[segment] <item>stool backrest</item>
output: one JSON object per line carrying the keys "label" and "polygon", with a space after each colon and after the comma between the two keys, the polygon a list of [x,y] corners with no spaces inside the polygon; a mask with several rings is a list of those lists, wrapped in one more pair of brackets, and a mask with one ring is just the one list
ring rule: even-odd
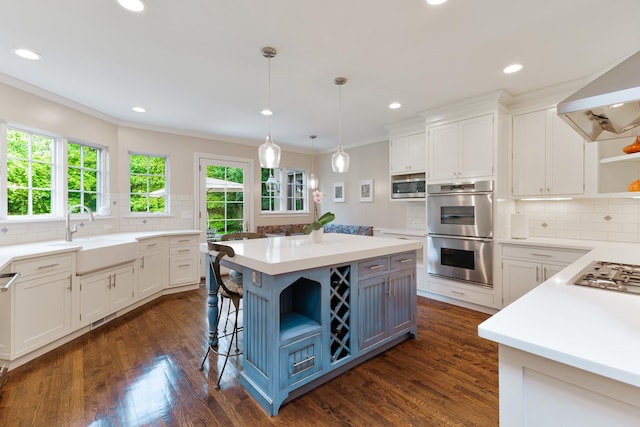
{"label": "stool backrest", "polygon": [[214,242],[207,242],[209,252],[217,252],[215,259],[211,253],[210,253],[208,257],[211,269],[214,273],[214,277],[218,286],[222,287],[228,295],[234,295],[239,297],[241,295],[237,293],[228,289],[223,280],[220,269],[220,263],[222,259],[226,256],[232,257],[236,255],[235,254],[234,249],[229,246]]}

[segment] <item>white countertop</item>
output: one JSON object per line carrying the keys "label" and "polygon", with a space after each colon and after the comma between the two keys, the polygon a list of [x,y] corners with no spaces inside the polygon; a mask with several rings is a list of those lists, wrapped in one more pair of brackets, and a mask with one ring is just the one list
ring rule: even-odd
{"label": "white countertop", "polygon": [[117,233],[83,237],[77,237],[71,242],[66,242],[62,240],[42,241],[22,244],[6,245],[0,245],[0,272],[12,262],[22,259],[67,252],[79,251],[84,247],[102,245],[100,246],[115,245],[119,242],[133,242],[158,237],[175,235],[198,234],[202,233],[200,230],[189,229],[185,230],[167,230],[143,232]]}
{"label": "white countertop", "polygon": [[[228,259],[233,263],[271,275],[275,275],[360,260],[397,253],[422,249],[422,244],[417,241],[392,238],[363,236],[334,233],[325,233],[321,243],[312,243],[309,235],[278,237],[224,242],[224,244],[232,247],[235,252],[235,257]],[[207,243],[202,243],[201,251],[208,252]]]}
{"label": "white countertop", "polygon": [[[640,295],[623,293],[568,284],[570,280],[591,262],[597,260],[611,261],[623,263],[640,264],[640,244],[629,243],[569,241],[563,243],[554,239],[515,240],[511,243],[545,245],[543,240],[548,240],[547,245],[558,241],[559,247],[594,248],[581,258],[559,273],[479,325],[478,330],[481,337],[527,352],[629,384],[640,387]],[[499,243],[509,243],[507,238]]]}

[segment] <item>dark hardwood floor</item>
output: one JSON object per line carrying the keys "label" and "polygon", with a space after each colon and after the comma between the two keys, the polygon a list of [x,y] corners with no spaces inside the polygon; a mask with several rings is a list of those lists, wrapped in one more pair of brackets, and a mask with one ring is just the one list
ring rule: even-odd
{"label": "dark hardwood floor", "polygon": [[163,297],[99,328],[9,373],[9,381],[0,392],[0,426],[256,426],[273,425],[296,426],[308,425],[349,426],[407,425],[420,426],[498,426],[498,400],[497,345],[477,337],[477,327],[488,315],[424,298],[418,300],[418,336],[374,358],[283,406],[276,417],[269,417],[238,384],[240,361],[229,364],[223,376],[222,391],[215,390],[217,357],[213,355],[202,372],[197,369],[206,348],[206,290],[202,287],[197,290]]}

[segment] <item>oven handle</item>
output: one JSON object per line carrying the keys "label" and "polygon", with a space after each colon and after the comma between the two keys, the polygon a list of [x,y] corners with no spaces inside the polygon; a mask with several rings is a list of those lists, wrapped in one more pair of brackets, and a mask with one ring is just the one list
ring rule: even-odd
{"label": "oven handle", "polygon": [[446,239],[467,240],[479,241],[488,242],[492,242],[494,238],[475,237],[459,236],[447,235],[433,234],[429,234],[429,237],[436,238]]}
{"label": "oven handle", "polygon": [[455,192],[457,191],[453,191],[451,192],[443,192],[429,193],[427,194],[431,197],[448,196],[455,195],[453,196],[462,195],[482,195],[493,194],[493,191],[463,191]]}

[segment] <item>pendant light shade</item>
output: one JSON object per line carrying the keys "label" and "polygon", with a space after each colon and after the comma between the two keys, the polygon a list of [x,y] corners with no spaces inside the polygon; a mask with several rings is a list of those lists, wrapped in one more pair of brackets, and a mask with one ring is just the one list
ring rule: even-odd
{"label": "pendant light shade", "polygon": [[258,151],[260,166],[263,168],[273,169],[279,167],[280,157],[281,151],[279,146],[272,141],[270,133],[266,138],[266,141],[259,148],[259,153]]}
{"label": "pendant light shade", "polygon": [[312,190],[316,190],[318,188],[319,184],[318,178],[314,175],[314,167],[313,146],[313,142],[316,137],[316,135],[310,135],[312,152],[312,162],[311,173],[308,178],[307,183],[307,185],[308,189]]}
{"label": "pendant light shade", "polygon": [[338,77],[333,81],[339,88],[339,118],[338,122],[339,132],[339,145],[336,153],[332,154],[331,161],[332,169],[334,173],[344,173],[348,172],[350,159],[349,155],[343,150],[342,141],[342,126],[341,115],[342,117],[341,108],[341,88],[347,81],[347,79],[343,77]]}
{"label": "pendant light shade", "polygon": [[[260,146],[258,153],[260,166],[263,168],[267,168],[271,169],[279,167],[280,157],[281,151],[279,146],[273,142],[270,131],[270,113],[267,117],[268,125],[268,132],[265,143]],[[277,52],[275,48],[271,47],[264,47],[261,51],[263,56],[268,59],[268,106],[267,110],[271,112],[271,81],[270,62],[271,58],[275,57]]]}

